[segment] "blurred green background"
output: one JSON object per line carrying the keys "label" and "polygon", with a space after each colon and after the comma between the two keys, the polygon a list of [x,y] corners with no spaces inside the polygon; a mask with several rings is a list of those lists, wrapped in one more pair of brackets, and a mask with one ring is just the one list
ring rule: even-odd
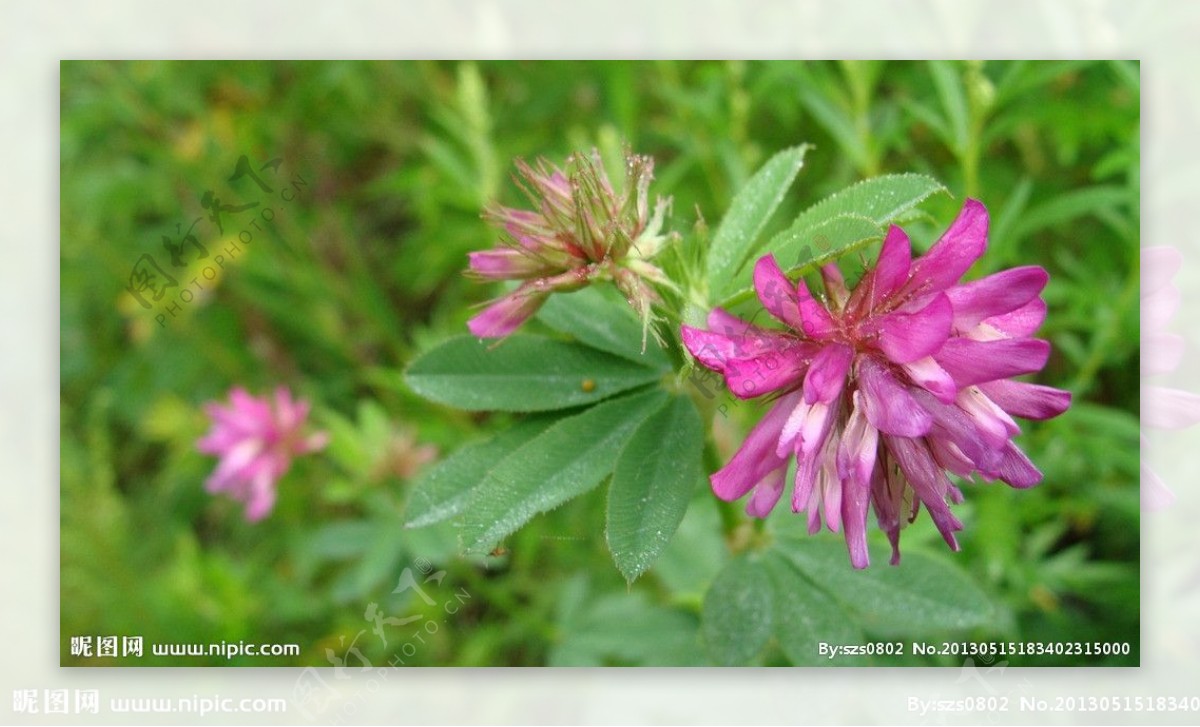
{"label": "blurred green background", "polygon": [[[697,625],[704,590],[728,556],[711,495],[698,496],[668,551],[650,573],[627,589],[604,547],[602,489],[537,519],[488,558],[460,559],[452,525],[405,531],[401,512],[411,484],[433,457],[512,422],[512,416],[470,415],[424,402],[405,389],[399,374],[414,353],[464,330],[473,306],[498,292],[462,277],[468,251],[490,247],[496,237],[478,215],[485,201],[525,202],[509,176],[513,157],[561,159],[572,150],[594,146],[614,156],[624,142],[657,159],[654,193],[674,196],[672,227],[688,235],[699,217],[715,226],[738,188],[774,151],[803,142],[816,144],[776,224],[845,184],[880,173],[922,171],[950,187],[909,230],[921,248],[951,221],[965,195],[981,198],[992,213],[991,248],[972,276],[1024,263],[1049,269],[1047,336],[1055,351],[1040,381],[1072,390],[1076,402],[1064,417],[1025,429],[1018,442],[1047,476],[1033,491],[967,486],[961,553],[951,556],[995,602],[995,625],[961,638],[1133,642],[1126,658],[1060,658],[1062,664],[1137,664],[1139,611],[1138,390],[1139,68],[1131,62],[844,63],[756,62],[146,62],[63,62],[61,69],[61,658],[63,665],[328,665],[330,653],[352,666],[386,664],[412,630],[374,618],[439,617],[441,626],[403,654],[410,665],[707,664]],[[246,524],[239,503],[205,494],[202,484],[216,462],[193,448],[208,426],[199,406],[239,384],[261,394],[282,383],[314,402],[314,423],[334,436],[325,454],[300,459],[280,484],[278,506],[265,522]],[[154,657],[150,642],[299,643],[296,657]],[[173,269],[162,237],[177,240],[197,217],[196,240],[216,256],[247,230],[252,236],[210,281],[189,247],[186,272]],[[134,265],[148,253],[181,284],[148,310],[126,291]],[[70,636],[142,635],[145,657],[83,658],[70,655]],[[201,198],[211,190],[225,205],[260,204],[223,216],[224,235],[210,223]],[[905,535],[905,548],[941,548],[924,515]],[[406,566],[419,580],[445,570],[419,593],[391,593]],[[229,181],[244,154],[271,193],[246,178]],[[897,663],[959,665],[962,657],[910,657]],[[756,417],[754,406],[739,406],[731,425],[742,428]],[[772,518],[775,528],[803,530],[803,518]],[[443,604],[456,597],[462,607],[447,617]],[[770,649],[762,663],[787,663]]]}

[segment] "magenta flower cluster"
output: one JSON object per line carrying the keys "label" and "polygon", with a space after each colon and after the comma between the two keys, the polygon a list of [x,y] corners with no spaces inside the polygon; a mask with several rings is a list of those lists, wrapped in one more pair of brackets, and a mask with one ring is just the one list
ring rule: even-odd
{"label": "magenta flower cluster", "polygon": [[228,406],[213,402],[205,404],[205,410],[213,422],[211,429],[196,445],[201,452],[219,456],[219,464],[205,484],[209,493],[224,493],[245,504],[245,518],[254,523],[269,514],[275,504],[277,481],[289,470],[294,457],[322,449],[329,442],[327,433],[304,434],[304,430],[309,411],[309,402],[294,399],[286,388],[281,387],[276,390],[273,402],[269,397],[254,397],[241,388],[232,389]]}
{"label": "magenta flower cluster", "polygon": [[1043,476],[1012,440],[1020,431],[1013,417],[1044,420],[1066,411],[1072,398],[1068,392],[1011,378],[1043,369],[1051,349],[1046,341],[1031,337],[1047,313],[1040,295],[1049,277],[1037,266],[1014,268],[963,284],[959,280],[987,247],[988,214],[981,202],[968,199],[955,222],[925,255],[913,259],[908,236],[896,225],[888,230],[877,261],[851,292],[833,263],[820,269],[825,295],[814,298],[802,279],[792,283],[769,254],[756,262],[753,284],[765,309],[784,326],[784,330],[760,328],[715,308],[708,317],[708,330],[682,326],[683,343],[701,364],[722,374],[730,390],[740,398],[770,397],[774,403],[728,464],[710,478],[716,495],[729,501],[751,494],[745,509],[753,516],[766,517],[785,492],[790,460],[796,460],[790,499],[793,512],[807,511],[809,532],[818,532],[823,521],[832,532],[843,531],[854,568],[869,565],[866,531],[869,508],[892,544],[892,564],[899,563],[899,530],[925,508],[950,548],[958,550],[955,534],[963,526],[948,507],[963,497],[946,472],[968,479],[999,480],[1019,489],[1035,485]]}

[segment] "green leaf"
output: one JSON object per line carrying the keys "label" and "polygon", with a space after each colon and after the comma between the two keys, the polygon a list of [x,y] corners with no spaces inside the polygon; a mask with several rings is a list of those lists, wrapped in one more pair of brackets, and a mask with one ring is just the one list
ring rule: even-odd
{"label": "green leaf", "polygon": [[662,583],[674,599],[692,601],[698,606],[702,603],[703,595],[730,557],[728,548],[721,534],[721,524],[717,501],[705,487],[703,493],[694,498],[675,534],[656,562],[654,568],[655,579]]}
{"label": "green leaf", "polygon": [[696,484],[702,477],[703,424],[692,402],[685,397],[675,397],[667,406],[644,421],[636,430],[618,457],[608,495],[607,522],[607,543],[618,568],[630,584],[647,570],[664,548],[683,519]]}
{"label": "green leaf", "polygon": [[454,517],[462,513],[475,489],[484,481],[489,471],[505,456],[547,429],[555,421],[547,416],[524,421],[488,440],[467,444],[425,472],[414,487],[405,511],[405,528],[422,527]]}
{"label": "green leaf", "polygon": [[852,251],[882,238],[882,228],[870,218],[852,214],[842,214],[814,227],[801,230],[790,228],[772,239],[769,247],[784,270],[812,269],[843,256]]}
{"label": "green leaf", "polygon": [[549,666],[605,666],[609,665],[674,666],[703,663],[704,657],[699,641],[697,617],[683,611],[654,604],[640,591],[626,593],[623,588],[621,593],[601,595],[586,593],[586,607],[561,624],[562,638],[551,650],[548,658]]}
{"label": "green leaf", "polygon": [[868,218],[881,227],[913,208],[935,193],[946,191],[942,184],[927,175],[908,173],[879,176],[859,182],[831,195],[802,212],[782,235],[795,231],[811,230],[843,214]]}
{"label": "green leaf", "polygon": [[710,289],[715,292],[727,289],[735,272],[740,269],[754,247],[761,232],[779,205],[801,168],[808,145],[799,145],[779,152],[766,162],[736,195],[717,229],[708,252],[707,266]]}
{"label": "green leaf", "polygon": [[886,636],[917,636],[956,631],[983,626],[990,622],[994,609],[987,597],[967,575],[943,559],[911,550],[904,552],[899,566],[888,566],[888,553],[875,547],[870,550],[872,566],[863,570],[853,570],[843,545],[815,539],[781,539],[776,547],[810,580],[819,585],[861,618],[863,627],[871,633]]}
{"label": "green leaf", "polygon": [[[909,173],[875,177],[852,185],[811,206],[799,215],[788,228],[774,236],[763,248],[757,250],[745,261],[747,265],[762,252],[772,252],[785,270],[826,263],[883,236],[884,227],[909,212],[933,194],[947,191],[940,183],[928,176]],[[746,294],[743,290],[730,298],[739,298]]]}
{"label": "green leaf", "polygon": [[573,293],[550,296],[539,312],[537,317],[553,329],[575,337],[581,343],[660,371],[669,370],[670,363],[661,347],[653,340],[648,341],[645,352],[642,351],[642,326],[630,307],[612,287],[596,287],[592,286]]}
{"label": "green leaf", "polygon": [[425,353],[413,362],[406,373],[405,380],[415,392],[433,401],[468,410],[541,411],[560,409],[591,403],[656,380],[661,374],[657,371],[595,349],[538,336],[513,335],[499,343],[482,342],[468,335],[453,338]]}
{"label": "green leaf", "polygon": [[596,486],[614,469],[615,457],[639,424],[665,405],[667,394],[659,388],[599,404],[581,413],[561,419],[541,434],[510,453],[490,471],[464,511],[464,540],[467,552],[488,552],[500,540],[518,529],[536,514],[550,510]]}
{"label": "green leaf", "polygon": [[705,598],[702,613],[701,629],[708,652],[715,662],[722,666],[743,665],[758,655],[772,634],[774,621],[774,610],[770,579],[761,559],[753,555],[744,555],[730,562],[715,579]]}
{"label": "green leaf", "polygon": [[[846,617],[845,608],[805,578],[782,554],[773,551],[765,559],[765,566],[770,578],[773,593],[775,634],[782,651],[795,666],[828,665],[834,663],[819,653],[819,644],[823,642],[836,645],[865,643],[862,631],[854,620]],[[860,656],[839,656],[835,664],[839,666],[852,666],[865,664],[867,660]]]}

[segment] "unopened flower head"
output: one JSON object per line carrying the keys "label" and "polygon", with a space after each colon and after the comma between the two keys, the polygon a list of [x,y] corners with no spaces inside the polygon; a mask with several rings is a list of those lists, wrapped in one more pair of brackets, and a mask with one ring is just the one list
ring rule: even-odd
{"label": "unopened flower head", "polygon": [[565,171],[540,159],[535,167],[518,160],[519,183],[535,209],[523,210],[492,204],[485,209],[484,217],[503,231],[499,246],[491,250],[470,253],[469,274],[484,280],[523,280],[515,290],[492,302],[467,324],[478,337],[506,337],[533,315],[551,293],[574,291],[596,281],[612,280],[645,322],[649,322],[651,305],[658,300],[654,285],[671,285],[661,270],[649,262],[671,237],[661,233],[662,221],[670,200],[659,199],[651,216],[649,209],[649,189],[654,163],[650,157],[626,154],[626,180],[620,194],[614,190],[604,170],[598,152],[576,153],[568,159]]}
{"label": "unopened flower head", "polygon": [[197,444],[199,451],[220,457],[218,467],[205,483],[209,493],[223,492],[245,504],[245,517],[252,522],[260,520],[270,512],[276,500],[276,483],[290,469],[292,458],[324,448],[328,441],[327,433],[304,434],[304,430],[309,410],[309,402],[293,399],[287,388],[281,387],[276,390],[274,398],[252,396],[240,388],[232,389],[228,406],[213,401],[204,406],[213,423],[211,429]]}
{"label": "unopened flower head", "polygon": [[810,533],[819,531],[822,520],[832,532],[843,530],[853,566],[867,567],[866,520],[870,506],[893,546],[892,564],[898,563],[900,527],[914,520],[923,504],[950,548],[958,550],[955,533],[963,527],[948,506],[963,498],[946,471],[966,479],[1000,480],[1020,489],[1036,485],[1043,476],[1012,440],[1020,431],[1012,416],[1041,420],[1063,413],[1071,403],[1069,392],[1010,378],[1042,369],[1051,351],[1048,342],[1031,337],[1047,313],[1040,294],[1049,279],[1045,270],[1035,266],[1014,268],[963,284],[958,280],[985,251],[988,213],[980,202],[968,199],[957,219],[925,255],[913,260],[908,236],[897,226],[889,228],[877,261],[850,292],[835,264],[821,268],[825,299],[812,296],[802,279],[792,284],[770,254],[757,262],[753,282],[763,305],[787,330],[760,329],[717,308],[710,313],[707,331],[683,326],[683,342],[701,364],[723,375],[730,390],[742,399],[771,395],[775,402],[727,465],[711,477],[715,494],[731,501],[751,493],[746,512],[765,518],[784,492],[790,458],[797,460],[790,501],[794,512],[806,511]]}

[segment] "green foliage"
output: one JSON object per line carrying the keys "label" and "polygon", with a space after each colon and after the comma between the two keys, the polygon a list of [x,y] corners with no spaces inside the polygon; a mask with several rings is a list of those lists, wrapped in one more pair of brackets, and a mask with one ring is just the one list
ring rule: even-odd
{"label": "green foliage", "polygon": [[716,231],[708,251],[708,278],[711,289],[715,292],[725,290],[732,275],[742,268],[754,250],[760,234],[782,201],[802,166],[808,147],[804,145],[778,152],[743,186],[734,199]]}
{"label": "green foliage", "polygon": [[[821,643],[838,645],[861,644],[865,642],[861,626],[845,614],[844,608],[816,584],[802,576],[791,563],[777,553],[771,553],[764,563],[769,575],[776,636],[779,647],[788,660],[796,666],[820,665],[831,660],[820,652]],[[869,662],[864,656],[852,655],[837,659],[838,666],[859,666]]]}
{"label": "green foliage", "polygon": [[881,238],[888,225],[895,222],[933,194],[946,191],[941,184],[927,176],[915,174],[896,174],[868,179],[832,195],[802,212],[787,229],[772,238],[763,249],[773,252],[787,269],[810,269],[843,256],[871,240]]}
{"label": "green foliage", "polygon": [[585,345],[641,364],[664,373],[671,367],[661,347],[652,345],[641,348],[642,326],[612,287],[589,287],[567,295],[552,296],[539,311],[538,318],[553,329],[575,338]]}
{"label": "green foliage", "polygon": [[618,456],[609,493],[606,532],[608,545],[619,570],[630,583],[647,570],[674,534],[683,518],[696,485],[702,477],[701,453],[704,447],[703,425],[694,405],[688,398],[676,397],[662,409],[642,422]]}
{"label": "green foliage", "polygon": [[[881,636],[912,636],[960,631],[985,625],[992,616],[992,608],[987,597],[969,577],[941,558],[926,555],[920,552],[904,552],[899,566],[858,571],[845,568],[845,549],[810,541],[782,540],[779,549],[811,583],[833,596],[844,608],[857,616],[865,630]],[[873,549],[870,556],[874,564],[884,564],[887,558],[886,551]]]}
{"label": "green foliage", "polygon": [[775,613],[770,576],[760,555],[753,554],[740,557],[730,562],[716,577],[706,595],[702,615],[702,632],[709,655],[717,665],[726,666],[745,664],[762,649],[773,633]]}
{"label": "green foliage", "polygon": [[428,470],[414,486],[405,513],[407,527],[418,527],[431,524],[461,515],[470,505],[472,496],[498,461],[542,433],[553,423],[553,419],[529,419],[484,441],[467,444]]}
{"label": "green foliage", "polygon": [[537,513],[552,509],[594,487],[613,471],[613,452],[620,451],[640,423],[665,404],[665,396],[656,390],[615,399],[563,419],[519,448],[513,450],[490,470],[463,514],[463,535],[467,551],[488,551],[500,540],[520,527]]}
{"label": "green foliage", "polygon": [[473,411],[542,411],[568,408],[593,402],[653,381],[662,373],[586,347],[556,341],[543,337],[517,334],[499,344],[482,341],[468,335],[454,338],[417,358],[409,368],[405,378],[412,390],[434,401]]}
{"label": "green foliage", "polygon": [[[829,541],[782,539],[764,552],[731,560],[717,576],[704,601],[702,631],[709,653],[718,664],[737,665],[773,658],[765,647],[772,642],[793,665],[815,665],[835,661],[839,667],[888,662],[890,657],[911,654],[906,642],[903,650],[881,655],[823,655],[820,644],[840,646],[866,643],[864,635],[879,639],[908,639],[953,636],[986,626],[994,615],[989,598],[963,573],[943,560],[917,552],[906,552],[899,567],[853,570],[847,567],[845,548]],[[877,563],[886,557],[883,551],[872,550],[872,560]]]}

